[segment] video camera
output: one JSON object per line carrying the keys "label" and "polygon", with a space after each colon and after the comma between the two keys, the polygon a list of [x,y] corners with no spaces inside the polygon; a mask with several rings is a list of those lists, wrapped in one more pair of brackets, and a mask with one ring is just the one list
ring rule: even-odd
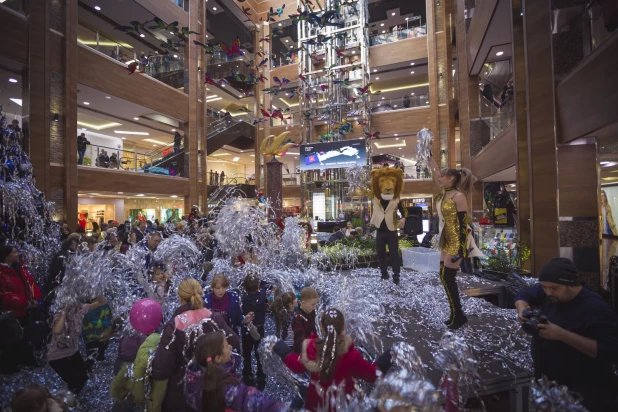
{"label": "video camera", "polygon": [[522,328],[525,332],[534,337],[538,337],[539,333],[538,324],[548,324],[548,319],[546,315],[542,314],[540,309],[536,309],[532,310],[528,309],[522,312],[522,317],[528,319],[522,324]]}

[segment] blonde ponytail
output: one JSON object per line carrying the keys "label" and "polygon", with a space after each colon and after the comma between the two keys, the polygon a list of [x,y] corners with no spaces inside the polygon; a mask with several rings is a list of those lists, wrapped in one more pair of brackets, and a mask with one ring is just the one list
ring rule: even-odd
{"label": "blonde ponytail", "polygon": [[202,297],[202,287],[196,279],[189,277],[187,277],[179,284],[177,293],[180,298],[184,301],[190,303],[192,309],[201,309],[205,306]]}

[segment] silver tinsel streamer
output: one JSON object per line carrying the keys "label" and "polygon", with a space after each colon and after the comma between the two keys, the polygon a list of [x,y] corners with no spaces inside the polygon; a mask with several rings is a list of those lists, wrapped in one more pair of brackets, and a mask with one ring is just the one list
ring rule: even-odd
{"label": "silver tinsel streamer", "polygon": [[349,187],[348,193],[350,194],[357,190],[365,190],[368,188],[369,174],[367,166],[360,166],[356,165],[358,166],[353,166],[346,169],[346,179],[348,183]]}
{"label": "silver tinsel streamer", "polygon": [[423,128],[418,132],[417,137],[417,165],[422,169],[428,166],[428,160],[431,155],[431,151],[433,140],[433,134],[428,128]]}
{"label": "silver tinsel streamer", "polygon": [[541,411],[554,411],[585,412],[589,411],[581,403],[581,397],[576,393],[570,392],[566,386],[559,385],[543,376],[539,381],[533,381],[530,390],[530,406],[535,409]]}

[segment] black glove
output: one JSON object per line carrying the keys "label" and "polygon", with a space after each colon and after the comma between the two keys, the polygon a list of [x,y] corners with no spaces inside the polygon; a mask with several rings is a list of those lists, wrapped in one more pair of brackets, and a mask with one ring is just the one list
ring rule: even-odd
{"label": "black glove", "polygon": [[392,365],[392,354],[390,349],[389,349],[383,353],[377,358],[375,362],[377,365],[380,371],[384,374],[386,374]]}
{"label": "black glove", "polygon": [[282,360],[285,361],[285,359],[292,351],[290,347],[283,341],[279,340],[275,345],[273,349],[274,352],[281,357]]}
{"label": "black glove", "polygon": [[457,212],[457,215],[459,224],[458,233],[459,241],[459,245],[458,254],[451,259],[451,262],[454,263],[461,259],[466,258],[468,254],[467,243],[468,234],[467,213],[465,212]]}

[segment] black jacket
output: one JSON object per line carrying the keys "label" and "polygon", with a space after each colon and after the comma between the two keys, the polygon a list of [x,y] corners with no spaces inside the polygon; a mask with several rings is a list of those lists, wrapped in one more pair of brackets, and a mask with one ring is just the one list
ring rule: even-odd
{"label": "black jacket", "polygon": [[85,151],[87,147],[87,145],[92,144],[84,137],[78,136],[77,139],[77,150],[80,151]]}
{"label": "black jacket", "polygon": [[600,407],[594,403],[598,400],[607,399],[613,395],[611,383],[613,378],[611,363],[618,361],[618,317],[615,312],[598,294],[584,286],[579,294],[567,303],[554,303],[546,295],[540,283],[527,289],[522,290],[516,295],[515,300],[523,300],[531,306],[540,308],[550,322],[574,333],[597,341],[597,357],[594,359],[561,341],[535,338],[532,343],[532,354],[535,361],[535,367],[541,369],[536,372],[547,376],[549,380],[553,380],[584,396],[583,404],[591,410],[604,410],[604,406]]}
{"label": "black jacket", "polygon": [[267,285],[263,282],[261,282],[260,289],[256,292],[252,294],[247,294],[242,297],[242,307],[243,315],[246,315],[251,312],[254,312],[254,317],[253,324],[257,327],[265,325],[266,309],[268,303],[267,290]]}

